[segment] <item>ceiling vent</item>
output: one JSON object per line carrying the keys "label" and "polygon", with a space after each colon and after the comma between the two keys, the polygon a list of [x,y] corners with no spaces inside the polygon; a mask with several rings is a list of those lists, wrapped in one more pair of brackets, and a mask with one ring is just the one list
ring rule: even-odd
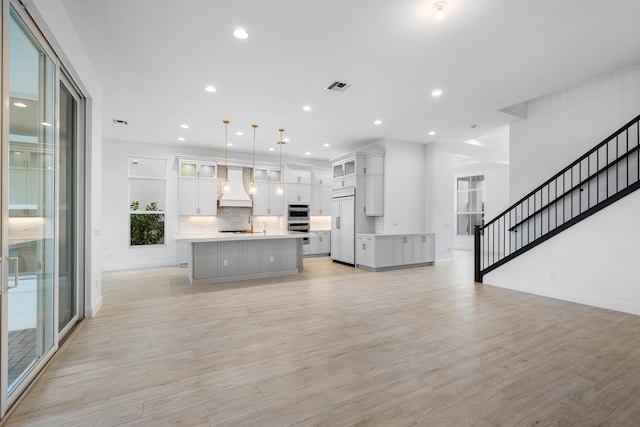
{"label": "ceiling vent", "polygon": [[128,125],[128,122],[126,120],[118,119],[112,119],[112,120],[114,124],[123,125]]}
{"label": "ceiling vent", "polygon": [[338,81],[335,81],[325,88],[327,89],[326,90],[337,92],[343,92],[351,86],[350,84]]}

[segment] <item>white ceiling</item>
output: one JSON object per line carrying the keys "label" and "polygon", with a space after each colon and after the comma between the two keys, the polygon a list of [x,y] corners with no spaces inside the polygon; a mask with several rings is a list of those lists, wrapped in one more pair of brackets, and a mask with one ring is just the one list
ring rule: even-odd
{"label": "white ceiling", "polygon": [[[291,141],[285,148],[285,155],[328,159],[381,137],[423,143],[435,141],[504,159],[507,135],[505,125],[516,119],[498,110],[572,85],[597,75],[640,62],[640,0],[448,0],[445,19],[438,21],[434,18],[433,0],[243,0],[223,1],[201,0],[62,0],[104,86],[104,138],[117,140],[223,148],[224,132],[223,119],[229,119],[231,150],[252,150],[252,123],[258,124],[258,152],[265,152],[279,140],[278,128],[283,127]],[[325,87],[336,79],[354,85],[343,93],[326,92]],[[237,27],[243,27],[251,34],[247,40],[234,39],[232,32]],[[429,95],[437,87],[445,92],[438,100]],[[462,144],[472,138],[480,140],[482,147]],[[127,119],[129,126],[113,125],[112,119]],[[216,94],[205,93],[204,87],[210,84],[217,88]],[[304,104],[313,107],[311,112],[301,111]],[[182,122],[191,126],[188,130],[180,129]],[[377,118],[383,122],[379,127],[372,124]],[[438,133],[428,137],[430,129]]]}

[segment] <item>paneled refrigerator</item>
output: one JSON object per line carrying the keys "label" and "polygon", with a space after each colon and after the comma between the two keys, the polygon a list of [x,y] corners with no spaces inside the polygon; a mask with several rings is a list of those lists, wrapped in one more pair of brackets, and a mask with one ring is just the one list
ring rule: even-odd
{"label": "paneled refrigerator", "polygon": [[331,201],[332,211],[331,246],[331,256],[332,260],[342,262],[349,264],[355,264],[355,194],[353,188],[352,190],[334,194]]}

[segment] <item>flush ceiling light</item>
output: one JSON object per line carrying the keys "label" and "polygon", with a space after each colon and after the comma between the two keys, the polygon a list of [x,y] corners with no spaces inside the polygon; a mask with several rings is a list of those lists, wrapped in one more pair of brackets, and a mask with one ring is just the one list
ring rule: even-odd
{"label": "flush ceiling light", "polygon": [[372,123],[374,123],[374,125],[381,125],[382,123],[382,121],[380,120],[376,120]]}
{"label": "flush ceiling light", "polygon": [[311,155],[311,152],[305,152],[305,155]]}
{"label": "flush ceiling light", "polygon": [[445,1],[440,0],[435,2],[434,7],[436,10],[435,18],[438,20],[442,20],[444,17],[444,9],[446,5]]}
{"label": "flush ceiling light", "polygon": [[429,136],[433,136],[437,134],[436,133],[435,131],[429,131],[428,134]]}
{"label": "flush ceiling light", "polygon": [[235,133],[237,134],[235,135],[239,136],[243,136],[243,132],[241,131],[239,131]]}
{"label": "flush ceiling light", "polygon": [[211,93],[216,92],[216,88],[213,86],[209,85],[205,87],[205,91],[209,92]]}
{"label": "flush ceiling light", "polygon": [[288,138],[284,138],[283,142],[284,141],[286,143],[290,142],[290,139]]}
{"label": "flush ceiling light", "polygon": [[27,105],[23,103],[19,102],[15,102],[13,105],[17,107],[23,108],[27,108]]}
{"label": "flush ceiling light", "polygon": [[188,129],[190,127],[186,124],[181,124],[180,127],[184,129]]}
{"label": "flush ceiling light", "polygon": [[184,137],[180,137],[179,136],[178,141],[185,141],[185,138]]}
{"label": "flush ceiling light", "polygon": [[269,151],[275,151],[275,150],[272,146],[271,148],[270,146]]}
{"label": "flush ceiling light", "polygon": [[435,97],[440,97],[442,95],[443,91],[440,89],[434,89],[431,93],[432,96]]}
{"label": "flush ceiling light", "polygon": [[330,147],[330,144],[329,143],[325,143],[324,146],[325,147]]}
{"label": "flush ceiling light", "polygon": [[227,143],[228,148],[229,147],[233,146],[233,144],[231,143]]}
{"label": "flush ceiling light", "polygon": [[241,39],[247,39],[249,35],[247,31],[241,28],[238,28],[233,31],[233,34],[236,38]]}
{"label": "flush ceiling light", "polygon": [[312,108],[310,107],[312,106],[306,105],[302,107],[303,111],[311,111]]}

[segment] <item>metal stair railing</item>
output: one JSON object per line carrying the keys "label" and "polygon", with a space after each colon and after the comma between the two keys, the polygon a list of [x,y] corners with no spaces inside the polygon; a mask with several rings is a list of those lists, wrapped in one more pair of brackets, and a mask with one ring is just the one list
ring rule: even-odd
{"label": "metal stair railing", "polygon": [[475,260],[475,281],[481,283],[484,275],[513,259],[634,191],[640,187],[640,163],[639,159],[640,147],[640,115],[621,128],[486,224],[475,228],[474,254]]}

